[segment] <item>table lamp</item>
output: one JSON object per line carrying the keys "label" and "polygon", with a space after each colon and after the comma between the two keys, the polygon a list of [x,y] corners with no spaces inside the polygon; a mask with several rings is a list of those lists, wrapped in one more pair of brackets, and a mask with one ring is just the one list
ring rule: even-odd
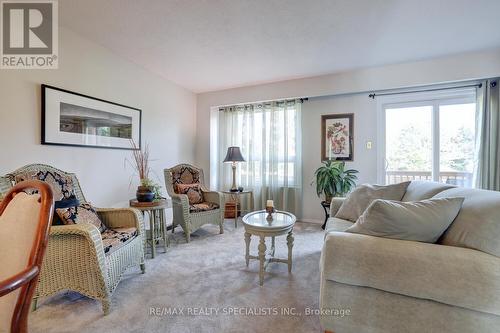
{"label": "table lamp", "polygon": [[245,162],[245,161],[242,155],[239,147],[233,146],[232,147],[228,147],[227,153],[225,158],[223,162],[231,162],[232,164],[232,186],[230,190],[232,192],[237,192],[238,190],[237,186],[236,185],[236,163],[239,162]]}

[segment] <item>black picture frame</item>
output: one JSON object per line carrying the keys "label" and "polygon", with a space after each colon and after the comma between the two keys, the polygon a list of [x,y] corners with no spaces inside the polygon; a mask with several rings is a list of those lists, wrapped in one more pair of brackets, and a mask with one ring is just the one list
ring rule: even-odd
{"label": "black picture frame", "polygon": [[[333,160],[348,161],[353,161],[354,157],[354,113],[348,113],[344,114],[339,114],[321,115],[321,161]],[[333,153],[328,154],[327,150],[332,150],[331,146],[327,145],[328,137],[327,138],[328,123],[337,120],[337,123],[342,123],[347,129],[347,134],[342,134],[343,139],[348,142],[348,153],[337,154]]]}
{"label": "black picture frame", "polygon": [[[75,92],[45,84],[41,84],[41,144],[44,145],[71,146],[75,147],[96,148],[127,150],[135,150],[131,144],[130,139],[122,138],[117,138],[123,141],[122,146],[118,146],[99,144],[83,144],[64,142],[64,139],[60,142],[48,139],[48,122],[47,118],[49,112],[61,112],[56,110],[51,110],[47,103],[48,99],[46,94],[50,91],[54,91],[63,94],[68,94],[93,101],[96,101],[114,107],[122,108],[125,110],[136,112],[139,114],[133,116],[136,121],[135,125],[138,129],[135,129],[133,119],[131,123],[132,128],[131,132],[138,131],[138,137],[135,141],[137,146],[140,149],[142,142],[142,109],[137,108],[114,102]],[[85,106],[76,105],[79,107],[85,108]],[[102,111],[102,112],[113,113],[108,111]],[[125,140],[128,141],[125,147]],[[95,110],[93,111],[101,112],[100,110]],[[84,136],[89,134],[80,134]],[[60,123],[58,128],[60,128]]]}

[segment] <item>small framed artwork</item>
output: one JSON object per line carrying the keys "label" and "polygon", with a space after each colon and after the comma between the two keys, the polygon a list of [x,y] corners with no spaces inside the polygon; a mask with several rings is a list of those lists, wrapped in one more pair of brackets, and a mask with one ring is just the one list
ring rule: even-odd
{"label": "small framed artwork", "polygon": [[42,113],[41,144],[118,149],[133,149],[131,144],[132,140],[139,148],[141,144],[141,110],[139,109],[54,87],[42,84]]}
{"label": "small framed artwork", "polygon": [[322,115],[322,133],[321,148],[322,152],[321,155],[322,161],[329,160],[334,160],[353,161],[354,125],[354,114],[350,113],[351,114],[342,114]]}

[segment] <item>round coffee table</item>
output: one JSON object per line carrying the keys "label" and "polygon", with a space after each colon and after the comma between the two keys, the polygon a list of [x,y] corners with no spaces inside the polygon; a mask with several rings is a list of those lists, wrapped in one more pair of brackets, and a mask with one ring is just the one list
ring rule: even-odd
{"label": "round coffee table", "polygon": [[[269,263],[273,262],[284,263],[288,264],[288,271],[291,272],[292,268],[292,251],[294,239],[293,234],[293,227],[296,221],[296,217],[290,213],[282,211],[278,211],[272,214],[273,219],[268,221],[266,211],[263,210],[250,213],[244,216],[242,220],[245,230],[246,253],[245,257],[246,261],[246,265],[248,268],[250,259],[258,259],[260,263],[259,275],[261,287],[263,285],[264,277],[264,273]],[[288,259],[280,259],[274,257],[275,249],[275,237],[287,234]],[[252,235],[260,237],[260,241],[258,247],[258,256],[250,255],[249,252],[250,241]],[[265,237],[271,237],[272,240],[270,252],[268,254],[270,258],[266,258],[266,248]]]}

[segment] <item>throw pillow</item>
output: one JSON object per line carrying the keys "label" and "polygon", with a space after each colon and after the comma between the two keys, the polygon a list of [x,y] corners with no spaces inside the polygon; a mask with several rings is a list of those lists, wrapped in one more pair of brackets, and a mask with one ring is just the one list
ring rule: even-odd
{"label": "throw pillow", "polygon": [[358,186],[344,201],[338,211],[335,217],[355,222],[372,202],[376,199],[394,200],[399,201],[402,199],[410,182],[401,183],[383,186],[379,185],[372,185],[366,184]]}
{"label": "throw pillow", "polygon": [[57,213],[58,208],[59,209],[74,207],[81,205],[78,199],[64,199],[66,200],[55,201],[54,204],[54,208],[57,212],[53,214],[52,225],[61,225],[65,224],[63,222]]}
{"label": "throw pillow", "polygon": [[452,198],[443,198],[431,199],[414,202],[404,202],[376,199],[359,218],[356,223],[347,229],[346,232],[357,233],[396,239],[435,243],[439,238],[447,229],[457,216],[461,208],[464,198],[462,197],[456,197]]}
{"label": "throw pillow", "polygon": [[15,176],[15,182],[16,184],[23,181],[30,180],[38,180],[46,182],[50,185],[53,192],[54,200],[59,201],[69,199],[74,199],[75,197],[74,189],[73,184],[73,180],[71,176],[65,175],[60,174],[54,171],[36,171],[26,172],[19,174]]}
{"label": "throw pillow", "polygon": [[203,202],[203,196],[200,184],[177,184],[177,193],[180,194],[186,194],[188,197],[190,206],[191,205],[197,204]]}
{"label": "throw pillow", "polygon": [[97,227],[102,234],[108,228],[103,224],[94,208],[88,203],[84,203],[74,207],[62,208],[56,209],[57,214],[60,218],[63,224],[67,225],[74,224],[90,223]]}

